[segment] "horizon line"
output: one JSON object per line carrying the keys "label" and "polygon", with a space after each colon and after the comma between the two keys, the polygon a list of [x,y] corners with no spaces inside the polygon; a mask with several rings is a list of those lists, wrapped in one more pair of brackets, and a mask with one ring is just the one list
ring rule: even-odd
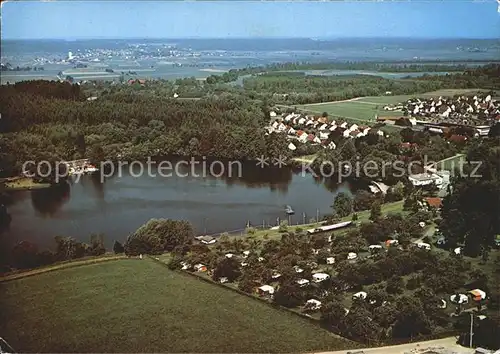
{"label": "horizon line", "polygon": [[347,39],[399,39],[424,40],[496,40],[500,42],[500,40],[497,36],[491,37],[419,37],[397,36],[341,36],[309,37],[265,36],[240,36],[218,37],[184,36],[186,37],[104,37],[63,37],[41,38],[32,37],[30,38],[3,37],[2,35],[1,40],[50,40],[63,40],[67,41],[82,40],[188,40],[220,40],[243,39],[297,39],[317,41]]}

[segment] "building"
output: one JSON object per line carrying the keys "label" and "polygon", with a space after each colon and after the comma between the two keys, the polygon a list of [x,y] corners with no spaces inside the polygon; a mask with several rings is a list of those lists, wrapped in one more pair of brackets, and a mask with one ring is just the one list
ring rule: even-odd
{"label": "building", "polygon": [[414,185],[412,186],[426,186],[434,184],[437,186],[441,186],[443,183],[443,178],[440,176],[436,174],[422,173],[418,174],[414,174],[408,177],[409,181]]}
{"label": "building", "polygon": [[428,207],[434,208],[439,210],[441,208],[442,204],[442,198],[434,197],[427,197],[425,198],[424,199],[425,203],[429,206]]}

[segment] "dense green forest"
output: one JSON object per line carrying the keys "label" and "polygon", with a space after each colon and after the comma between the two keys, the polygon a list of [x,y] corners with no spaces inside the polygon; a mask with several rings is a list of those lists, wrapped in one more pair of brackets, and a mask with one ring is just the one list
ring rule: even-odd
{"label": "dense green forest", "polygon": [[[104,159],[115,160],[143,159],[149,156],[182,155],[234,159],[254,159],[263,155],[273,157],[290,155],[284,134],[265,135],[263,127],[269,123],[269,110],[274,103],[283,101],[292,104],[324,101],[380,94],[391,91],[395,94],[425,92],[440,88],[475,88],[479,87],[500,88],[500,65],[488,65],[460,74],[441,76],[431,76],[408,80],[391,80],[378,77],[361,75],[324,77],[293,75],[269,75],[253,77],[245,80],[244,88],[203,82],[192,78],[180,79],[173,82],[152,80],[145,85],[119,85],[104,82],[82,85],[44,81],[21,82],[14,85],[5,85],[0,88],[0,108],[2,115],[0,122],[0,172],[2,176],[17,175],[23,162],[30,160],[56,160],[88,157],[97,162]],[[190,93],[200,99],[173,99],[173,93]],[[99,98],[90,102],[86,98],[94,95]],[[447,157],[450,149],[445,149],[446,153],[435,155]],[[285,93],[284,97],[274,93]],[[381,152],[391,151],[384,148]]]}
{"label": "dense green forest", "polygon": [[473,69],[476,62],[474,61],[467,63],[469,61],[445,61],[447,62],[431,61],[427,62],[418,60],[419,61],[383,62],[297,62],[276,63],[265,66],[255,67],[250,67],[238,69],[233,69],[228,72],[221,75],[212,75],[207,78],[207,82],[211,84],[216,83],[226,83],[234,81],[238,79],[238,77],[268,72],[303,70],[367,70],[381,72],[407,73],[422,72],[461,72]]}

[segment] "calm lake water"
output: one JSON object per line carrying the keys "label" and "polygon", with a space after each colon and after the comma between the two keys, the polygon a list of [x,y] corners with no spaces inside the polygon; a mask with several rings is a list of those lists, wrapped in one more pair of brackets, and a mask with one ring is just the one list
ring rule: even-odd
{"label": "calm lake water", "polygon": [[[147,176],[135,177],[128,171],[123,171],[122,176],[112,176],[101,183],[99,175],[85,176],[77,183],[73,182],[60,188],[54,189],[15,192],[8,210],[12,217],[11,226],[0,236],[5,246],[11,246],[22,240],[29,240],[44,248],[54,247],[53,237],[57,235],[71,236],[82,241],[88,241],[91,233],[104,232],[107,246],[111,247],[115,240],[124,241],[127,236],[151,218],[185,219],[191,222],[199,234],[211,234],[229,230],[244,229],[248,220],[253,226],[277,224],[277,218],[286,219],[284,205],[291,205],[296,212],[292,217],[292,224],[302,223],[305,212],[306,221],[316,217],[317,210],[322,215],[330,213],[334,196],[341,191],[350,192],[353,187],[346,183],[340,185],[332,181],[315,179],[312,175],[304,175],[299,171],[293,172],[290,168],[274,169],[263,169],[243,164],[241,177],[205,177],[186,176],[158,177]],[[201,175],[201,170],[195,170],[196,175]]]}

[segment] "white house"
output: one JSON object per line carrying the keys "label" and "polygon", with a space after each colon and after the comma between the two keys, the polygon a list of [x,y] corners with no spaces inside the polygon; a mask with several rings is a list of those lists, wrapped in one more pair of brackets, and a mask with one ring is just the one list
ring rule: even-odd
{"label": "white house", "polygon": [[454,254],[456,255],[460,255],[461,253],[461,247],[458,247],[454,249]]}
{"label": "white house", "polygon": [[357,124],[354,124],[348,129],[352,131],[358,130],[359,126]]}
{"label": "white house", "polygon": [[279,123],[276,121],[270,126],[274,129],[277,129],[279,127]]}
{"label": "white house", "polygon": [[328,149],[332,150],[336,149],[336,145],[332,140],[327,146]]}
{"label": "white house", "polygon": [[347,122],[343,122],[340,126],[342,128],[346,129],[348,124]]}
{"label": "white house", "polygon": [[359,291],[361,292],[356,293],[353,295],[353,299],[358,299],[365,300],[367,296],[367,293],[363,291]]}
{"label": "white house", "polygon": [[314,143],[320,144],[321,142],[321,141],[320,137],[316,136],[315,136],[313,140],[313,144]]}
{"label": "white house", "polygon": [[313,279],[314,282],[318,283],[323,281],[329,278],[330,277],[329,274],[323,273],[316,273],[312,275]]}
{"label": "white house", "polygon": [[303,143],[307,142],[308,134],[304,132],[298,137],[298,140]]}
{"label": "white house", "polygon": [[293,114],[289,114],[283,119],[288,122],[294,118],[294,115]]}
{"label": "white house", "polygon": [[272,111],[270,113],[270,117],[276,117],[277,116],[276,112]]}
{"label": "white house", "polygon": [[297,132],[296,131],[294,128],[290,127],[287,132],[288,135],[293,135]]}
{"label": "white house", "polygon": [[345,131],[344,129],[343,136],[345,138],[349,138],[350,136],[351,131],[347,129]]}
{"label": "white house", "polygon": [[296,146],[292,143],[291,142],[288,146],[288,149],[293,151],[296,150]]}
{"label": "white house", "polygon": [[328,126],[328,124],[324,124],[320,126],[319,129],[320,130],[326,130]]}
{"label": "white house", "polygon": [[282,132],[287,130],[287,126],[285,124],[281,123],[280,123],[278,127],[278,130]]}
{"label": "white house", "polygon": [[326,264],[331,265],[335,263],[335,258],[333,257],[327,257],[326,260]]}
{"label": "white house", "polygon": [[225,257],[227,258],[231,258],[235,255],[231,253],[227,253],[226,255],[225,253]]}
{"label": "white house", "polygon": [[415,186],[425,186],[433,184],[435,184],[438,186],[442,185],[443,181],[442,177],[436,174],[422,173],[418,174],[415,174],[408,177],[409,181]]}
{"label": "white house", "polygon": [[302,117],[298,120],[298,124],[301,125],[305,123],[306,121],[307,120],[303,117]]}
{"label": "white house", "polygon": [[272,276],[270,277],[273,279],[277,279],[281,277],[281,274],[277,272],[273,272]]}
{"label": "white house", "polygon": [[329,129],[331,131],[335,131],[337,129],[337,125],[333,124],[332,124]]}
{"label": "white house", "polygon": [[314,121],[309,119],[306,123],[306,126],[313,125],[314,123]]}
{"label": "white house", "polygon": [[321,302],[317,300],[313,299],[308,299],[305,305],[305,306],[311,309],[312,310],[319,310],[321,307]]}
{"label": "white house", "polygon": [[188,270],[190,268],[192,267],[187,263],[185,262],[181,262],[181,270]]}
{"label": "white house", "polygon": [[228,278],[226,277],[221,277],[219,280],[219,282],[223,284],[224,283],[228,282]]}
{"label": "white house", "polygon": [[327,132],[320,132],[319,137],[320,139],[324,140],[328,139],[329,135],[329,133]]}
{"label": "white house", "polygon": [[251,251],[245,250],[247,251],[243,251],[243,258],[247,258],[249,256],[250,252]]}
{"label": "white house", "polygon": [[201,264],[197,264],[194,266],[194,270],[198,272],[203,272],[207,271],[207,267],[205,265]]}

